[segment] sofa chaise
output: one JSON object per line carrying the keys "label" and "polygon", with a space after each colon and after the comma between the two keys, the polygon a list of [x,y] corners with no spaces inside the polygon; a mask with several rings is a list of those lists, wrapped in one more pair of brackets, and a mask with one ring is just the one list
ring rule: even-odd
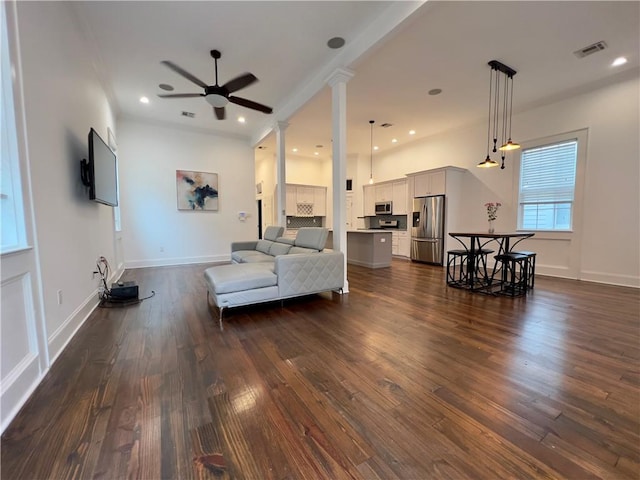
{"label": "sofa chaise", "polygon": [[341,291],[344,285],[344,253],[323,249],[329,232],[326,228],[314,227],[300,228],[295,239],[282,237],[283,228],[271,226],[265,229],[264,239],[244,242],[233,242],[231,246],[231,264],[213,266],[206,269],[204,275],[207,286],[207,303],[210,296],[219,311],[219,328],[223,330],[223,311],[228,308],[285,299],[334,290]]}

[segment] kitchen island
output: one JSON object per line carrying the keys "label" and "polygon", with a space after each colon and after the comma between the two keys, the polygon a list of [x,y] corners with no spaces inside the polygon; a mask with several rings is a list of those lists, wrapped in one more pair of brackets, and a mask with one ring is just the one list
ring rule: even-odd
{"label": "kitchen island", "polygon": [[[389,230],[379,229],[365,229],[361,230],[347,230],[347,263],[372,268],[382,268],[391,266],[392,254],[392,234]],[[332,232],[330,230],[326,245],[326,248],[333,248]]]}

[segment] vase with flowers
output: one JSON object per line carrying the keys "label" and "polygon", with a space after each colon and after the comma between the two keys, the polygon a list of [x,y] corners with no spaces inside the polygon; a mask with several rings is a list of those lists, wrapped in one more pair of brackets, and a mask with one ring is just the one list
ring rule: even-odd
{"label": "vase with flowers", "polygon": [[485,204],[487,211],[489,226],[489,233],[494,233],[494,227],[493,223],[497,218],[497,212],[502,203],[496,202],[490,202]]}

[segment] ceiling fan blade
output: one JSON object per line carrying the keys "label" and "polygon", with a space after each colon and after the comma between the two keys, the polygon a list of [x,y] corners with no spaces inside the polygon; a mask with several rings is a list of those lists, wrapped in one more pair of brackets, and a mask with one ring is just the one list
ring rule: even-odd
{"label": "ceiling fan blade", "polygon": [[163,98],[185,98],[200,97],[204,96],[204,94],[194,93],[185,93],[183,94],[158,94],[158,97]]}
{"label": "ceiling fan blade", "polygon": [[236,91],[246,87],[259,80],[251,73],[244,73],[223,85],[223,88],[226,88],[229,93],[232,93]]}
{"label": "ceiling fan blade", "polygon": [[193,75],[172,62],[167,60],[160,62],[175,72],[194,83],[199,86],[205,89],[208,87],[204,82]]}
{"label": "ceiling fan blade", "polygon": [[229,96],[228,98],[229,102],[265,113],[270,114],[273,110],[272,108],[253,101],[242,98],[241,97]]}
{"label": "ceiling fan blade", "polygon": [[213,107],[215,115],[218,120],[224,120],[226,117],[226,112],[224,107]]}

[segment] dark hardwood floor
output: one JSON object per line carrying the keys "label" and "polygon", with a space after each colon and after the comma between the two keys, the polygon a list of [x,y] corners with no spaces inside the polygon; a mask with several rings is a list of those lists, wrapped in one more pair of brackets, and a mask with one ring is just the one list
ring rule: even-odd
{"label": "dark hardwood floor", "polygon": [[157,296],[126,309],[99,309],[89,318],[1,439],[1,474],[3,479],[222,478],[270,479],[339,478],[422,479],[571,478],[640,479],[640,294],[639,290],[537,276],[535,292],[524,298],[491,297],[445,287],[443,268],[395,260],[391,268],[375,270],[349,266],[350,294],[327,294],[225,312],[225,331],[221,333],[207,305],[202,265],[129,270],[123,279],[138,281],[142,296],[155,289]]}

